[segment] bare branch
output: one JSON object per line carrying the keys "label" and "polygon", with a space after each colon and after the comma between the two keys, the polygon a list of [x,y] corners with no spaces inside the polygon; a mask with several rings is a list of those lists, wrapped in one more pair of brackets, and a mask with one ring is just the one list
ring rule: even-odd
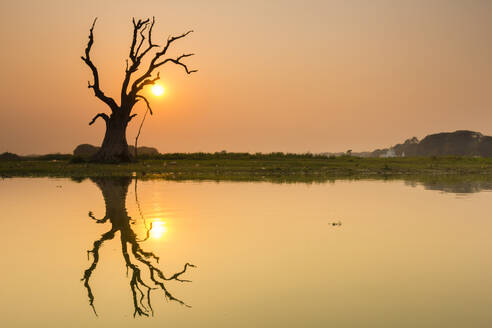
{"label": "bare branch", "polygon": [[[141,218],[143,222],[144,227],[146,231],[146,236],[145,238],[141,240],[137,240],[137,242],[143,242],[149,239],[150,237],[150,232],[152,229],[153,222],[150,222],[150,227],[147,227],[147,224],[145,216],[143,214],[138,197],[138,191],[137,187],[138,183],[138,177],[136,177],[135,180],[134,188],[135,200]],[[157,263],[159,263],[159,258],[155,256]]]}
{"label": "bare branch", "polygon": [[143,43],[145,39],[145,35],[143,34],[147,28],[149,24],[148,23],[144,25],[143,28],[140,29],[140,33],[141,39],[139,44],[134,54],[135,57],[138,57],[138,54]]}
{"label": "bare branch", "polygon": [[137,57],[138,61],[140,62],[141,60],[146,54],[149,51],[154,47],[158,47],[158,45],[154,44],[152,44],[151,35],[152,37],[152,31],[155,21],[155,17],[152,17],[152,22],[151,22],[148,34],[148,46],[141,55]]}
{"label": "bare branch", "polygon": [[144,96],[140,95],[136,95],[135,98],[142,99],[143,99],[146,104],[147,108],[149,111],[152,116],[153,114],[153,112],[150,106],[150,104],[148,100]]}
{"label": "bare branch", "polygon": [[88,216],[92,219],[96,221],[96,223],[105,223],[109,218],[110,217],[106,216],[102,219],[97,219],[94,215],[92,211],[89,211]]}
{"label": "bare branch", "polygon": [[100,117],[104,119],[106,123],[107,124],[109,120],[109,118],[107,114],[103,113],[98,113],[92,120],[89,124],[90,125],[92,125],[97,119],[98,118]]}
{"label": "bare branch", "polygon": [[[127,62],[124,80],[122,85],[121,96],[122,104],[127,98],[127,90],[131,77],[132,73],[136,72],[138,69],[144,56],[154,47],[156,47],[159,45],[152,44],[152,30],[155,22],[155,18],[153,16],[151,22],[149,18],[143,21],[139,19],[136,23],[134,18],[133,21],[134,28],[132,42],[130,48],[130,52],[129,57],[133,64],[129,67]],[[146,39],[148,40],[148,45],[140,55],[139,53],[143,44]],[[148,27],[149,27],[146,38],[144,34]],[[138,37],[140,34],[140,41],[138,41]]]}
{"label": "bare branch", "polygon": [[128,119],[128,123],[129,122],[136,116],[138,115],[135,113],[131,115],[130,115]]}
{"label": "bare branch", "polygon": [[146,85],[151,85],[155,84],[156,81],[160,79],[160,72],[157,72],[157,76],[155,78],[151,78],[147,79],[140,83],[140,85],[135,89],[136,91],[134,98],[135,97],[136,99],[138,91],[142,90]]}
{"label": "bare branch", "polygon": [[90,57],[90,53],[94,40],[93,32],[97,18],[96,16],[91,26],[89,36],[89,40],[87,46],[85,50],[85,57],[81,55],[81,59],[88,65],[91,70],[93,75],[94,80],[93,84],[88,83],[88,88],[93,88],[95,96],[101,100],[105,103],[110,107],[112,111],[117,111],[118,107],[115,101],[110,97],[106,96],[100,88],[99,76],[98,71],[96,67],[93,63]]}
{"label": "bare branch", "polygon": [[[128,242],[132,243],[125,235],[122,230],[121,237],[121,241],[122,253],[128,270],[129,267],[132,271],[132,277],[130,281],[130,288],[132,293],[132,297],[134,305],[134,318],[137,314],[140,316],[148,316],[148,310],[143,303],[145,296],[150,294],[150,287],[144,283],[141,277],[141,271],[138,266],[132,263],[129,256],[127,244]],[[144,294],[140,288],[140,286],[147,288],[147,294]],[[139,300],[137,298],[137,290],[141,296]],[[148,304],[151,309],[150,300],[148,297]],[[135,234],[131,234],[132,238]]]}
{"label": "bare branch", "polygon": [[[148,112],[150,112],[151,115],[153,115],[153,113],[148,100],[143,96],[141,95],[137,95],[134,97],[139,99],[143,99],[146,104],[147,108],[143,118],[139,127],[138,132],[135,139],[135,146],[134,155],[136,159],[138,155],[138,139],[140,135],[141,131],[143,125]],[[159,78],[159,77],[160,76],[156,77]]]}
{"label": "bare branch", "polygon": [[185,273],[187,269],[188,266],[195,268],[196,268],[196,266],[190,263],[186,263],[182,271],[178,272],[171,276],[172,277],[166,278],[165,277],[162,279],[169,280],[176,280],[182,282],[192,282],[189,280],[183,280],[179,278],[179,276]]}
{"label": "bare branch", "polygon": [[83,278],[80,280],[84,282],[84,286],[87,290],[90,305],[96,316],[97,314],[94,304],[94,295],[90,286],[90,279],[93,273],[96,268],[99,261],[99,250],[103,243],[107,240],[113,239],[116,231],[113,227],[112,229],[102,235],[100,239],[95,241],[93,245],[93,249],[87,252],[93,254],[93,260],[89,268],[84,271]]}
{"label": "bare branch", "polygon": [[170,45],[175,41],[185,37],[189,34],[195,31],[191,30],[190,30],[178,36],[172,37],[168,37],[168,38],[167,42],[162,51],[157,53],[156,55],[157,59],[166,53]]}
{"label": "bare branch", "polygon": [[192,55],[194,54],[186,54],[179,57],[175,59],[170,58],[157,63],[160,58],[166,54],[171,44],[177,40],[185,37],[189,34],[193,32],[193,29],[178,36],[169,37],[166,43],[163,47],[161,51],[156,52],[149,65],[145,73],[138,78],[134,81],[131,88],[130,95],[135,96],[145,85],[152,84],[150,77],[155,69],[167,62],[172,62],[179,65],[184,67],[187,73],[190,74],[198,70],[189,70],[185,64],[180,62],[181,59]]}
{"label": "bare branch", "polygon": [[143,27],[147,25],[149,21],[149,19],[142,21],[140,18],[137,23],[133,17],[132,19],[134,27],[132,42],[130,49],[129,57],[131,58],[134,63],[135,60],[137,51],[135,51],[135,47],[136,45],[139,32],[142,28]]}
{"label": "bare branch", "polygon": [[183,270],[175,274],[171,278],[166,278],[161,270],[154,266],[150,261],[146,260],[144,256],[142,256],[145,252],[141,249],[137,242],[131,242],[132,248],[132,252],[135,258],[139,261],[147,266],[150,271],[150,278],[155,285],[159,286],[164,293],[167,299],[177,302],[187,307],[192,307],[181,300],[173,296],[167,289],[164,282],[158,280],[157,277],[165,281],[174,280],[182,282],[187,281],[177,278],[187,270],[188,266],[195,267],[193,264],[186,263]]}
{"label": "bare branch", "polygon": [[171,62],[177,65],[179,65],[185,68],[187,74],[189,74],[199,71],[197,70],[189,70],[187,66],[183,63],[179,61],[183,58],[189,57],[195,55],[192,53],[190,54],[183,54],[175,59],[169,58],[157,64],[156,63],[156,67],[162,66],[168,62]]}

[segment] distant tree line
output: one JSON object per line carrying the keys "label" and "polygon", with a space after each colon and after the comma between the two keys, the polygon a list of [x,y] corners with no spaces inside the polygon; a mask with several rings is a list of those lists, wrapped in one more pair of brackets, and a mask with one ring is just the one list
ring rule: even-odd
{"label": "distant tree line", "polygon": [[[263,153],[259,152],[255,153],[239,152],[234,152],[220,151],[222,152],[207,153],[203,152],[187,153],[171,153],[148,155],[140,155],[140,159],[171,160],[270,160],[293,159],[333,159],[337,157],[331,155],[307,153],[287,153],[279,152]],[[86,160],[71,154],[51,154],[41,155],[21,156],[10,153],[0,154],[0,160],[32,160],[43,161],[66,160],[71,160],[77,162],[85,162]]]}

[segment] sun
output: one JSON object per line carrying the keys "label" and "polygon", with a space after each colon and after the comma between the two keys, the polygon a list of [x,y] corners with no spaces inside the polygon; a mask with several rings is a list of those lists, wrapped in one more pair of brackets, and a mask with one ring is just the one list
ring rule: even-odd
{"label": "sun", "polygon": [[159,84],[154,84],[151,89],[152,93],[156,96],[160,96],[164,94],[165,90],[163,86]]}

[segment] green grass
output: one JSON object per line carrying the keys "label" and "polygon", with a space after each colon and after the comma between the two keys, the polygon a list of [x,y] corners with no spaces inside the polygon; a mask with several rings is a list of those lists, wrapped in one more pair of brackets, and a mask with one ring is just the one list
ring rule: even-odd
{"label": "green grass", "polygon": [[333,158],[304,154],[300,155],[288,154],[248,154],[232,155],[228,153],[202,154],[173,154],[161,155],[156,159],[143,159],[138,162],[122,164],[98,164],[73,161],[69,155],[45,156],[41,158],[6,161],[0,161],[0,177],[66,177],[81,178],[103,176],[135,176],[149,178],[161,178],[171,180],[222,180],[245,181],[302,182],[320,182],[344,178],[355,179],[398,179],[415,177],[453,180],[466,178],[471,179],[492,180],[492,158],[458,157],[400,158],[362,158],[347,156]]}

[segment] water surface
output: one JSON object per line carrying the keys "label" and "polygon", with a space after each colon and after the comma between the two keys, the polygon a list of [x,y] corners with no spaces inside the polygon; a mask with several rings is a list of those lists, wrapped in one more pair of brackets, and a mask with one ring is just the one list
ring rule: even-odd
{"label": "water surface", "polygon": [[0,180],[0,203],[4,250],[0,274],[2,285],[2,327],[163,327],[366,327],[490,327],[492,320],[492,271],[489,204],[492,194],[465,186],[427,188],[398,181],[340,181],[322,184],[278,184],[262,183],[139,181],[128,179],[88,179],[79,183],[66,179],[21,179]]}

